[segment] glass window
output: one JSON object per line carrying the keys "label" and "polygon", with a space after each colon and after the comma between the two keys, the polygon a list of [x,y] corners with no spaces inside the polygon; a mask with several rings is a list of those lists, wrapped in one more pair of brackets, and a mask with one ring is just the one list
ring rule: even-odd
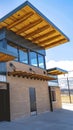
{"label": "glass window", "polygon": [[5,39],[1,40],[0,41],[0,47],[6,49],[7,45],[7,40]]}
{"label": "glass window", "polygon": [[43,56],[39,54],[38,55],[38,59],[39,67],[41,68],[45,68],[44,63],[44,56]]}
{"label": "glass window", "polygon": [[3,48],[3,43],[4,42],[0,41],[0,47]]}
{"label": "glass window", "polygon": [[28,64],[28,54],[26,49],[22,49],[24,50],[19,50],[19,60],[20,62]]}
{"label": "glass window", "polygon": [[6,82],[6,64],[1,62],[0,65],[0,81],[2,82]]}
{"label": "glass window", "polygon": [[36,66],[37,66],[37,54],[35,52],[31,51],[30,52],[30,64]]}
{"label": "glass window", "polygon": [[8,50],[12,52],[17,54],[18,52],[17,51],[17,47],[12,45],[13,44],[8,44],[7,46],[7,50]]}

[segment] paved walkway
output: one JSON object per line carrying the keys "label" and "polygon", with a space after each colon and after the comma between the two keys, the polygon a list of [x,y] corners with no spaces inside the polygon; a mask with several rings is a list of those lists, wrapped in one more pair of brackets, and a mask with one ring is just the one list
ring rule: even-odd
{"label": "paved walkway", "polygon": [[69,110],[73,111],[73,103],[63,103],[62,106],[63,109]]}
{"label": "paved walkway", "polygon": [[66,110],[64,109],[65,110],[60,110],[52,112],[46,112],[46,113],[35,116],[34,116],[27,118],[22,118],[22,119],[10,122],[0,122],[0,130],[73,130],[73,111]]}

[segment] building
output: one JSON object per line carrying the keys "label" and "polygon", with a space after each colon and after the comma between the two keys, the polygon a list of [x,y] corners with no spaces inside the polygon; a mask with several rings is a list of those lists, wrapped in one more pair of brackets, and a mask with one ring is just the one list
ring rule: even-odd
{"label": "building", "polygon": [[59,78],[58,79],[61,90],[61,98],[63,103],[73,103],[73,71],[67,71],[69,72],[65,75],[59,76]]}
{"label": "building", "polygon": [[20,117],[27,116],[35,114],[38,114],[46,111],[50,111],[50,105],[48,87],[48,81],[56,79],[50,75],[47,75],[45,59],[45,50],[58,45],[68,42],[69,40],[59,29],[28,1],[27,1],[21,5],[11,12],[2,18],[0,20],[0,105],[0,120],[13,120]]}
{"label": "building", "polygon": [[64,75],[68,73],[68,71],[55,67],[55,68],[48,69],[47,71],[48,75],[50,75],[56,79],[54,80],[52,80],[48,82],[49,92],[50,106],[50,110],[53,111],[53,110],[62,108],[62,104],[61,101],[62,103],[61,96],[61,87],[58,80],[58,76]]}

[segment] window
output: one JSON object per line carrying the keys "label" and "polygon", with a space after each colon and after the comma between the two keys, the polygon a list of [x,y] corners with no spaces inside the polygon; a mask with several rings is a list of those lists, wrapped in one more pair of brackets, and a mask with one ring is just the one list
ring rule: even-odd
{"label": "window", "polygon": [[55,90],[53,90],[51,91],[52,101],[56,101],[56,95]]}
{"label": "window", "polygon": [[27,49],[21,49],[23,50],[19,50],[19,60],[20,62],[28,64],[28,56]]}
{"label": "window", "polygon": [[5,82],[6,82],[6,64],[1,62],[0,65],[0,81]]}
{"label": "window", "polygon": [[38,59],[39,67],[44,69],[45,68],[44,64],[45,60],[44,62],[44,56],[39,54],[38,55]]}
{"label": "window", "polygon": [[7,50],[11,51],[12,52],[17,54],[18,53],[17,49],[16,45],[15,47],[12,43],[8,43],[10,44],[7,44]]}
{"label": "window", "polygon": [[30,64],[36,66],[37,66],[37,54],[35,52],[31,51],[30,52]]}
{"label": "window", "polygon": [[17,58],[15,59],[14,60],[19,62],[29,64],[40,68],[45,69],[45,55],[42,55],[44,54],[44,52],[39,51],[42,53],[43,53],[43,54],[39,54],[37,53],[39,52],[35,52],[31,50],[25,48],[21,46],[15,44],[8,41],[6,42],[8,42],[7,45],[7,50],[11,51],[13,53],[17,54]]}
{"label": "window", "polygon": [[0,41],[0,47],[3,48],[3,43],[4,42]]}

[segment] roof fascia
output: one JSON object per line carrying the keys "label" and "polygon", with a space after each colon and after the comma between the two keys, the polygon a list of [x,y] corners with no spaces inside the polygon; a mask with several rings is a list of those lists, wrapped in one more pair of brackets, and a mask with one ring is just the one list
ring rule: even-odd
{"label": "roof fascia", "polygon": [[56,26],[45,16],[37,9],[29,2],[27,1],[25,2],[12,11],[0,19],[0,22],[4,21],[4,20],[12,15],[27,5],[30,7],[42,17],[48,22],[55,28],[57,29],[55,30],[58,30],[61,34],[65,36],[68,41],[69,41],[69,38],[58,28],[56,27],[58,26]]}

